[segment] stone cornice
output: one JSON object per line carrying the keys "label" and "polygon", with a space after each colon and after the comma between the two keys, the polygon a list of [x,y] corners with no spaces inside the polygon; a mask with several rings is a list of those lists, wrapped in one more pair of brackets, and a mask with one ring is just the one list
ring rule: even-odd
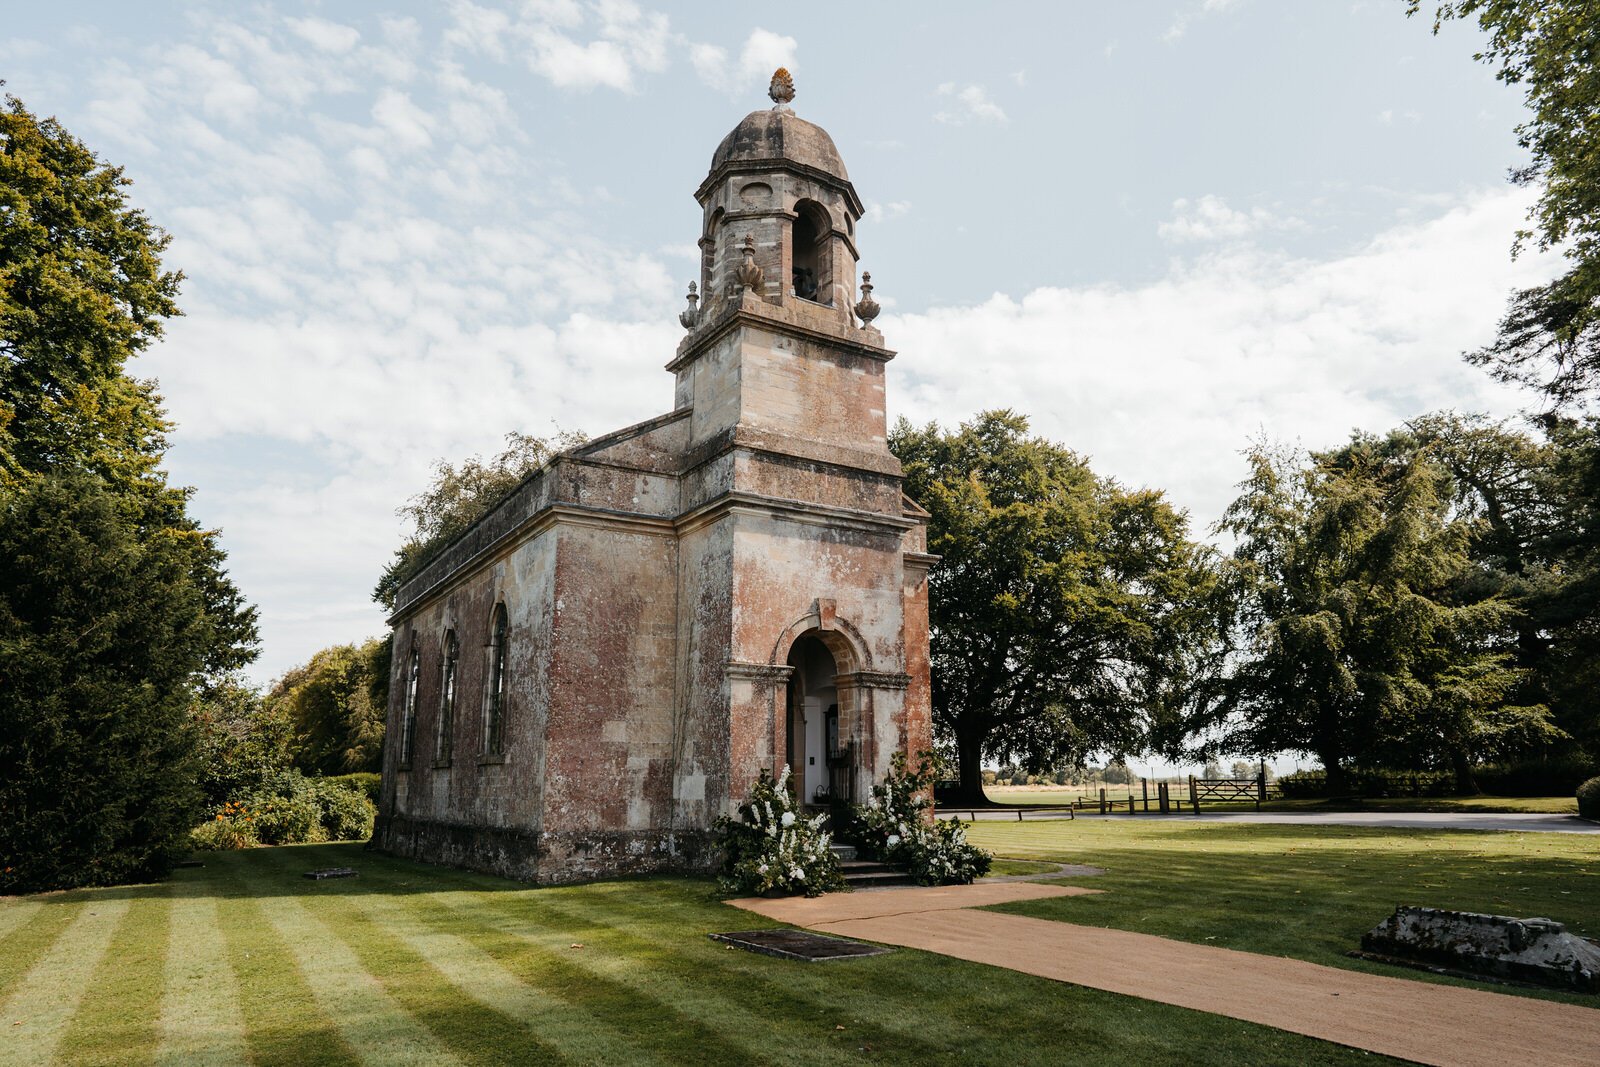
{"label": "stone cornice", "polygon": [[845,194],[857,218],[864,214],[865,208],[851,182],[819,168],[795,161],[780,158],[768,159],[741,159],[727,161],[710,172],[695,192],[696,199],[703,205],[713,189],[730,176],[748,173],[752,175],[777,171],[785,171],[838,189]]}
{"label": "stone cornice", "polygon": [[726,666],[726,674],[729,679],[736,679],[774,685],[786,682],[795,670],[792,666],[729,660]]}
{"label": "stone cornice", "polygon": [[711,501],[683,515],[675,525],[679,534],[692,532],[717,520],[727,514],[780,517],[793,522],[898,536],[920,524],[902,518],[873,512],[775,497],[735,490],[723,494]]}
{"label": "stone cornice", "polygon": [[715,318],[700,325],[681,342],[677,354],[665,367],[673,374],[690,363],[722,337],[740,326],[781,332],[869,359],[885,363],[893,359],[897,353],[881,345],[881,332],[868,328],[835,329],[819,324],[803,322],[800,315],[789,313],[780,305],[770,304],[758,297],[729,301]]}
{"label": "stone cornice", "polygon": [[902,690],[909,687],[910,675],[902,673],[867,671],[859,671],[846,674],[837,675],[835,679],[836,683],[872,689],[891,689]]}

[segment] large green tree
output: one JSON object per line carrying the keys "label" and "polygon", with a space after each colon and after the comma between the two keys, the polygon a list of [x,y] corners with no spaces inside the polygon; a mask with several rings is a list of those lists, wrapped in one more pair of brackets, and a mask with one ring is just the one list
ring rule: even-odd
{"label": "large green tree", "polygon": [[1512,181],[1539,189],[1529,228],[1518,235],[1517,248],[1530,239],[1542,250],[1560,249],[1570,268],[1552,283],[1515,292],[1495,342],[1468,357],[1503,379],[1538,387],[1556,408],[1600,397],[1600,62],[1600,19],[1593,0],[1460,0],[1436,4],[1428,0],[1409,0],[1409,14],[1429,6],[1435,11],[1435,32],[1448,20],[1475,20],[1490,40],[1475,58],[1496,66],[1499,80],[1523,88],[1530,117],[1516,128],[1518,144],[1529,152],[1529,163],[1512,171]]}
{"label": "large green tree", "polygon": [[305,664],[292,669],[277,681],[264,699],[267,711],[288,721],[293,732],[292,759],[295,766],[306,773],[331,775],[380,770],[388,692],[391,639],[375,638],[360,644],[337,645],[319,651]]}
{"label": "large green tree", "polygon": [[1481,756],[1509,756],[1557,738],[1544,706],[1520,704],[1515,697],[1521,676],[1503,642],[1515,610],[1496,590],[1482,588],[1470,551],[1476,523],[1450,514],[1450,475],[1426,450],[1376,456],[1372,441],[1358,438],[1350,447],[1300,462],[1259,445],[1249,453],[1252,474],[1218,526],[1236,545],[1224,573],[1233,649],[1208,733],[1218,751],[1269,752],[1288,750],[1314,755],[1323,763],[1332,789],[1342,791],[1353,766],[1445,767],[1470,787],[1472,763]]}
{"label": "large green tree", "polygon": [[40,477],[0,494],[0,813],[0,856],[5,857],[0,892],[110,883],[160,875],[184,849],[184,837],[195,820],[200,800],[190,715],[193,688],[216,637],[200,591],[192,578],[192,556],[182,531],[144,523],[126,495],[108,491],[99,478],[82,472]]}
{"label": "large green tree", "polygon": [[1027,419],[1009,411],[990,411],[952,431],[898,422],[889,444],[904,466],[906,491],[929,512],[929,550],[943,557],[929,577],[934,719],[941,740],[956,749],[963,793],[982,797],[982,760],[1019,760],[1032,771],[1080,761],[1097,750],[1122,756],[1153,746],[1170,750],[1180,744],[1183,716],[1212,643],[1207,601],[1214,579],[1208,552],[1188,539],[1186,518],[1155,491],[1129,489],[1095,475],[1081,456],[1028,432]]}
{"label": "large green tree", "polygon": [[1549,704],[1556,724],[1588,749],[1589,758],[1600,764],[1600,678],[1595,665],[1600,639],[1600,422],[1547,416],[1537,420],[1537,429],[1521,429],[1506,421],[1443,412],[1422,416],[1381,438],[1359,438],[1350,445],[1375,460],[1392,462],[1427,454],[1449,475],[1452,514],[1471,522],[1472,589],[1499,596],[1511,606],[1505,645],[1522,674],[1516,698],[1526,704]]}
{"label": "large green tree", "polygon": [[154,385],[128,376],[126,361],[160,335],[162,320],[172,315],[179,276],[160,266],[168,238],[126,199],[127,180],[51,119],[40,120],[10,96],[0,112],[0,523],[6,540],[0,589],[0,782],[10,783],[2,805],[9,887],[45,888],[159,874],[179,849],[197,797],[194,724],[187,712],[208,688],[255,656],[256,615],[226,574],[216,533],[203,530],[187,513],[189,491],[169,485],[161,466],[168,429]]}

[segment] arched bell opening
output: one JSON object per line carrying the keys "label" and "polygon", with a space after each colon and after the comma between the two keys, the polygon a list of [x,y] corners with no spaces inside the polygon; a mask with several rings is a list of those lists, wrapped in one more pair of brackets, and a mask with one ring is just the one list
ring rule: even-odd
{"label": "arched bell opening", "polygon": [[796,214],[791,224],[791,291],[798,298],[831,305],[833,286],[831,244],[833,233],[832,220],[826,208],[815,201],[801,200],[794,205]]}
{"label": "arched bell opening", "polygon": [[709,302],[712,298],[717,275],[719,250],[718,245],[722,233],[725,210],[719,206],[708,217],[702,237],[699,242],[701,257],[701,273],[700,286],[703,298]]}
{"label": "arched bell opening", "polygon": [[835,801],[851,799],[852,751],[848,714],[842,717],[838,679],[842,666],[824,641],[813,632],[801,635],[791,647],[787,661],[792,670],[788,681],[785,754],[797,800],[806,805],[827,805]]}

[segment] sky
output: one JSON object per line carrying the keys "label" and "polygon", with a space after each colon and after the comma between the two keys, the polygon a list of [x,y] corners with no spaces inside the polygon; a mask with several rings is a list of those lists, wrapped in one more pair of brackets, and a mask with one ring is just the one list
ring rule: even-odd
{"label": "sky", "polygon": [[130,178],[129,197],[173,237],[165,262],[183,271],[182,316],[130,369],[158,380],[175,428],[167,465],[176,483],[194,486],[191,513],[220,533],[234,580],[260,609],[264,652],[249,673],[263,685],[323,647],[383,633],[386,623],[369,593],[406,528],[395,510],[427,484],[432,462],[494,451],[507,431],[603,433],[668,411],[685,283],[698,275],[699,185],[718,140],[764,98],[775,66],[794,72],[797,113],[831,132],[867,209],[857,241],[885,311],[876,324],[899,355],[889,366],[889,416],[953,426],[983,410],[1008,406],[1124,484],[1163,489],[1205,537],[1246,473],[1241,451],[1256,438],[1319,448],[1444,407],[1510,416],[1533,403],[1459,358],[1491,338],[1509,291],[1554,275],[1554,263],[1509,251],[1533,194],[1508,185],[1523,101],[1472,56],[1482,42],[1474,28],[1405,18],[1403,1],[1133,0],[1123,3],[642,4],[621,0],[411,3],[4,3],[0,78],[35,114],[52,115]]}

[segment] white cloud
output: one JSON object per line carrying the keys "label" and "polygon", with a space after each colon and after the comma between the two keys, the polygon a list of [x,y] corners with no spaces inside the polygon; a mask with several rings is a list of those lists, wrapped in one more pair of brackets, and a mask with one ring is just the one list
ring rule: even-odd
{"label": "white cloud", "polygon": [[879,324],[901,358],[891,365],[890,401],[895,413],[952,425],[984,409],[1009,406],[1030,415],[1035,430],[1091,456],[1096,470],[1135,485],[1163,488],[1204,527],[1216,519],[1246,471],[1237,454],[1257,432],[1317,448],[1337,444],[1356,426],[1380,432],[1424,411],[1445,406],[1510,414],[1525,400],[1458,357],[1491,336],[1508,290],[1548,277],[1556,265],[1531,259],[1508,263],[1505,244],[1529,205],[1525,190],[1497,190],[1470,198],[1439,218],[1396,227],[1350,255],[1322,262],[1296,260],[1241,245],[1177,264],[1168,277],[1143,287],[1040,288],[1018,299],[998,293],[982,305],[884,317]]}
{"label": "white cloud", "polygon": [[872,202],[867,205],[863,217],[867,222],[878,222],[903,217],[911,211],[912,206],[910,202],[904,201],[895,201],[887,203]]}
{"label": "white cloud", "polygon": [[1203,0],[1198,5],[1179,11],[1163,36],[1163,40],[1169,43],[1174,43],[1183,37],[1192,23],[1199,19],[1210,15],[1224,13],[1240,6],[1244,0]]}
{"label": "white cloud", "polygon": [[411,100],[408,94],[398,90],[386,88],[380,92],[371,109],[372,118],[390,137],[392,146],[400,149],[417,151],[427,148],[432,142],[430,131],[433,121],[431,116]]}
{"label": "white cloud", "polygon": [[690,61],[701,81],[712,88],[735,97],[747,96],[753,89],[766,89],[775,70],[781,66],[796,73],[798,42],[793,38],[758,28],[750,33],[742,47],[737,62],[731,61],[726,50],[719,46],[702,43],[692,44],[689,49]]}
{"label": "white cloud", "polygon": [[1289,230],[1304,229],[1304,224],[1300,220],[1283,216],[1259,206],[1246,211],[1232,210],[1222,198],[1209,194],[1193,200],[1181,198],[1173,202],[1173,218],[1158,225],[1158,233],[1163,239],[1175,242],[1233,240],[1267,230]]}
{"label": "white cloud", "polygon": [[453,23],[443,36],[447,46],[500,62],[516,55],[532,71],[563,89],[587,90],[599,88],[634,91],[636,72],[655,73],[667,68],[674,38],[667,15],[645,10],[631,0],[599,0],[584,6],[570,0],[536,0],[523,4],[515,15],[462,0],[453,0],[448,7]]}
{"label": "white cloud", "polygon": [[360,32],[354,28],[315,17],[285,19],[287,23],[295,34],[319,50],[336,54],[344,54],[354,48],[360,38]]}
{"label": "white cloud", "polygon": [[960,125],[972,120],[1005,125],[1010,120],[1000,106],[991,100],[986,89],[979,85],[958,86],[955,82],[946,82],[937,87],[937,94],[949,100],[948,108],[935,112],[934,119],[942,123]]}

